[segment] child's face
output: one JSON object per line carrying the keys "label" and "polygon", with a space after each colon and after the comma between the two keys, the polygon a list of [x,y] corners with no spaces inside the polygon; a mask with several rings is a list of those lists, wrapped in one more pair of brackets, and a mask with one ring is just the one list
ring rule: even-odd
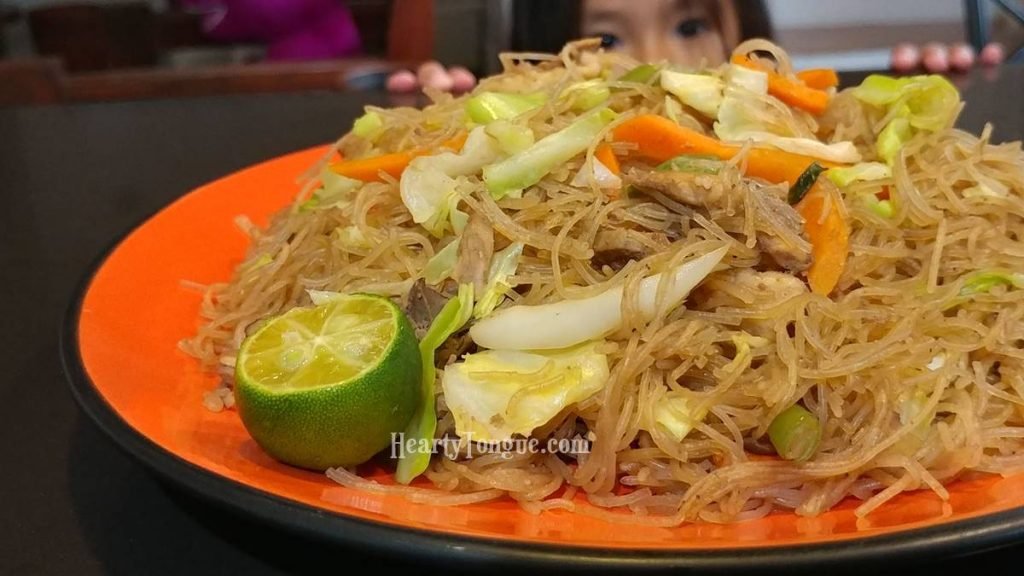
{"label": "child's face", "polygon": [[735,23],[732,2],[720,0],[584,0],[581,28],[584,37],[601,36],[607,49],[623,51],[642,61],[666,60],[680,65],[697,67],[703,61],[710,65],[720,64],[726,59],[726,47],[736,43],[736,26],[723,26],[723,22],[730,20]]}

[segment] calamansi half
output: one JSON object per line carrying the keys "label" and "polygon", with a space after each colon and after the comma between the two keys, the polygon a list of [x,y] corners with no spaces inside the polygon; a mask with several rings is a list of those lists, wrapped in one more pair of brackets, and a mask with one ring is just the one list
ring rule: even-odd
{"label": "calamansi half", "polygon": [[389,445],[392,433],[403,431],[419,402],[421,362],[414,330],[401,310],[389,299],[371,294],[340,295],[316,307],[293,309],[268,321],[241,344],[236,364],[236,402],[244,425],[256,442],[275,459],[295,466],[316,470],[362,463]]}

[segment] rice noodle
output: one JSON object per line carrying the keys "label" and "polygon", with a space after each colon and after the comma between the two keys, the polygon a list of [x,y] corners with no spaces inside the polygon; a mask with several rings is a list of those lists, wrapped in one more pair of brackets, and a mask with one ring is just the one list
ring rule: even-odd
{"label": "rice noodle", "polygon": [[[950,127],[909,140],[894,160],[891,178],[847,186],[843,201],[829,204],[851,223],[851,252],[839,288],[827,298],[807,292],[801,275],[788,275],[800,288],[789,297],[777,299],[765,285],[739,283],[729,272],[785,273],[762,253],[754,232],[765,229],[804,251],[808,242],[760,206],[758,193],[785,193],[741,176],[750,144],[711,180],[716,189],[739,191],[743,200],[720,206],[691,207],[662,194],[611,194],[588,185],[572,186],[573,176],[592,163],[596,144],[512,198],[492,199],[478,174],[459,178],[460,206],[491,223],[497,249],[516,241],[525,245],[505,307],[595,295],[611,286],[622,286],[625,327],[608,337],[610,377],[602,390],[533,432],[540,439],[585,436],[593,440],[588,454],[510,454],[435,456],[422,481],[411,487],[380,484],[341,468],[327,474],[341,485],[433,505],[463,505],[509,497],[533,514],[558,508],[622,523],[668,526],[690,521],[729,522],[762,517],[776,509],[818,515],[847,498],[862,500],[855,513],[862,518],[905,490],[927,489],[946,500],[945,484],[971,472],[1005,474],[1024,469],[1024,291],[1005,285],[966,297],[961,291],[967,274],[986,269],[1024,270],[1024,155],[1019,144],[991,144],[988,126],[980,137]],[[225,409],[237,348],[256,322],[309,302],[307,290],[374,291],[402,300],[427,263],[453,236],[435,237],[413,222],[393,178],[359,187],[346,203],[302,210],[309,188],[261,230],[243,216],[236,221],[252,245],[228,282],[203,286],[202,327],[180,346],[225,380],[209,402]],[[560,54],[503,54],[504,74],[481,81],[481,90],[544,91],[548,103],[517,118],[539,139],[570,124],[580,114],[557,95],[571,84],[596,78],[602,69],[625,70],[637,63],[624,56],[591,51],[587,44],[572,44]],[[462,99],[438,94],[427,109],[374,109],[388,128],[374,143],[346,134],[336,146],[347,158],[434,147],[466,130]],[[765,96],[784,124],[825,142],[850,140],[869,161],[886,115],[841,92],[819,119]],[[727,270],[711,275],[682,306],[645,323],[636,312],[642,278],[723,243],[728,244]],[[823,425],[821,444],[812,458],[803,463],[757,458],[744,445],[762,438],[774,418],[796,402],[808,407]],[[662,112],[666,93],[657,85],[613,81],[608,105],[623,115]],[[596,237],[603,232],[626,230],[639,236],[644,254],[618,268],[593,266]],[[656,424],[656,407],[683,394],[700,415],[681,441]],[[794,74],[787,54],[772,43],[753,39],[737,47],[737,54],[767,53],[781,75]],[[864,208],[862,197],[888,189],[896,213],[889,219]],[[438,398],[438,438],[458,435],[442,394]],[[631,145],[614,144],[626,170],[651,168],[627,155]],[[680,120],[705,133],[709,126],[691,118]],[[972,195],[963,191],[983,185],[992,193]]]}

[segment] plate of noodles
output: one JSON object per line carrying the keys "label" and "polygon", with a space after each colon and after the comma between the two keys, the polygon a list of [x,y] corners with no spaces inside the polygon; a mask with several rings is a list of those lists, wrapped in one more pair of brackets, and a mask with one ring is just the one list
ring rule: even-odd
{"label": "plate of noodles", "polygon": [[265,161],[197,189],[160,211],[125,237],[91,272],[68,316],[63,342],[66,368],[79,403],[116,441],[157,471],[220,504],[323,538],[421,558],[496,559],[531,565],[576,562],[597,567],[775,567],[916,554],[953,554],[1014,542],[1024,530],[1024,159],[1020,143],[996,143],[953,127],[963,104],[956,88],[942,76],[873,77],[841,89],[832,69],[794,71],[784,50],[753,39],[719,67],[687,70],[604,52],[590,40],[568,44],[560,54],[504,54],[504,70],[465,95],[431,94],[424,108],[369,108],[336,143]]}

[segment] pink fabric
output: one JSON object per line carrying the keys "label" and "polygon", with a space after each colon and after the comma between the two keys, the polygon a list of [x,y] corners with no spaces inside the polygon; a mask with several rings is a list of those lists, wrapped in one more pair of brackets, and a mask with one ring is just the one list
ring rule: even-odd
{"label": "pink fabric", "polygon": [[267,58],[271,60],[308,60],[337,58],[359,54],[361,46],[359,34],[350,12],[340,0],[179,0],[184,9],[203,14],[204,30],[211,39],[224,42],[261,42],[268,46]]}

